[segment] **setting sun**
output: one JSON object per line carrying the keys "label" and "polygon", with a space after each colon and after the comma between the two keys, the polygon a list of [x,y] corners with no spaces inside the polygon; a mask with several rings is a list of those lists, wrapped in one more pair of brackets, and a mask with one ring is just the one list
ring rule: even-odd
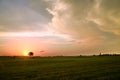
{"label": "setting sun", "polygon": [[29,51],[24,51],[23,54],[24,56],[28,56]]}

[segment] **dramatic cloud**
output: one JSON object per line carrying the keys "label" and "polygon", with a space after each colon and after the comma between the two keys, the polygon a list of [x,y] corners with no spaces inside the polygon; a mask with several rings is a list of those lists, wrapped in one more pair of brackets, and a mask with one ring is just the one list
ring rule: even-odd
{"label": "dramatic cloud", "polygon": [[[52,7],[47,9],[53,16],[51,24],[53,24],[54,27],[66,33],[71,34],[77,38],[77,40],[79,39],[81,40],[82,38],[84,42],[87,38],[87,41],[90,41],[89,43],[91,43],[91,41],[99,43],[106,40],[106,38],[111,38],[113,36],[119,36],[120,27],[119,26],[119,4],[120,2],[117,0],[112,1],[104,0],[55,0],[54,2],[53,0],[51,5]],[[49,0],[50,2],[52,1],[50,0]]]}

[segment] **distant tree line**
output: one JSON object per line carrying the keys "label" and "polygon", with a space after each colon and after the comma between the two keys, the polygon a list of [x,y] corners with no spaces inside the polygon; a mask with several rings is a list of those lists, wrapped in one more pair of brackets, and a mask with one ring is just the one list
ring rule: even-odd
{"label": "distant tree line", "polygon": [[103,54],[101,53],[97,55],[92,55],[95,56],[120,56],[120,54]]}
{"label": "distant tree line", "polygon": [[98,56],[120,56],[120,54],[101,54]]}

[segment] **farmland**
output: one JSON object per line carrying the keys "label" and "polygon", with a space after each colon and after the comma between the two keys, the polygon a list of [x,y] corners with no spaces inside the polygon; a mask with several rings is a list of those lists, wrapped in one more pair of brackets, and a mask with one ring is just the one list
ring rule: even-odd
{"label": "farmland", "polygon": [[120,56],[83,56],[65,57],[29,57],[2,57],[1,55],[0,60],[0,80],[120,80]]}

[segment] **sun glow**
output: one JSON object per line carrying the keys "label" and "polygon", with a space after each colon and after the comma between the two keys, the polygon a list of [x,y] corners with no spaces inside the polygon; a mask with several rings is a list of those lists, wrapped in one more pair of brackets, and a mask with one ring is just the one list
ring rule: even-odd
{"label": "sun glow", "polygon": [[29,51],[24,51],[23,54],[24,56],[28,56]]}

